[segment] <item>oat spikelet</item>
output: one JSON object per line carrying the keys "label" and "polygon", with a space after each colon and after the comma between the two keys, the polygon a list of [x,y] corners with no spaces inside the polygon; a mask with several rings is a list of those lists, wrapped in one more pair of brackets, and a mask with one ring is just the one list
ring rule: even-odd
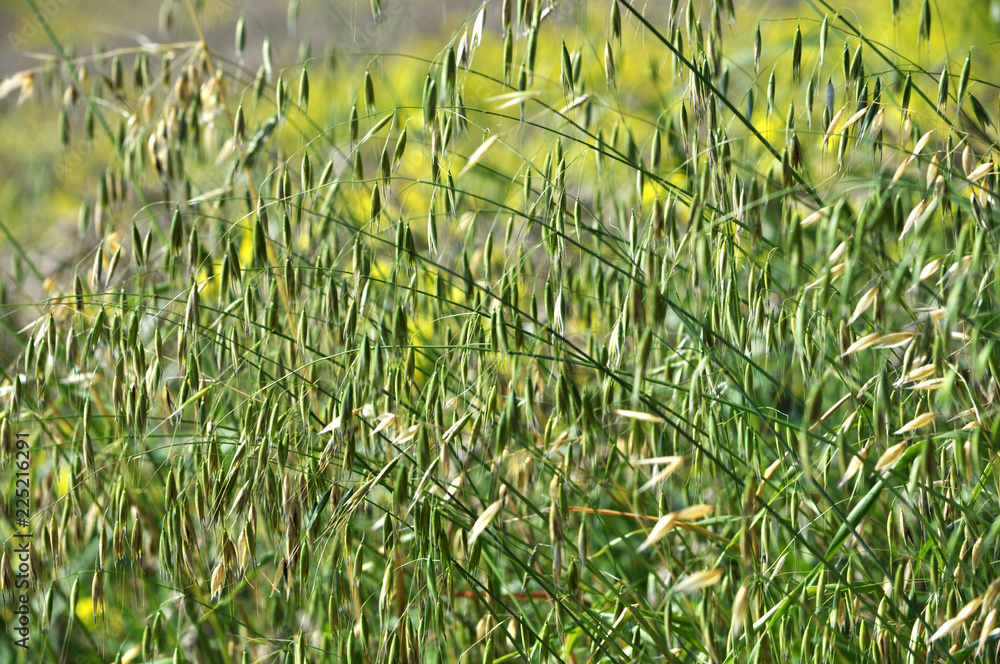
{"label": "oat spikelet", "polygon": [[922,269],[919,276],[919,281],[924,281],[938,271],[942,263],[942,259],[938,258],[927,263]]}
{"label": "oat spikelet", "polygon": [[922,150],[926,146],[935,130],[931,130],[922,135],[916,144],[910,158],[915,158],[920,155]]}
{"label": "oat spikelet", "polygon": [[389,412],[379,415],[379,423],[372,431],[370,435],[374,436],[393,424],[396,420],[396,414]]}
{"label": "oat spikelet", "polygon": [[946,379],[942,377],[934,378],[923,381],[907,386],[906,389],[914,391],[922,391],[937,390],[945,384]]}
{"label": "oat spikelet", "polygon": [[912,161],[912,157],[908,157],[903,160],[899,166],[898,166],[890,183],[889,188],[892,188],[904,174],[906,169]]}
{"label": "oat spikelet", "polygon": [[914,430],[922,428],[929,425],[934,422],[938,415],[937,411],[931,411],[920,415],[908,422],[895,432],[896,435],[907,433]]}
{"label": "oat spikelet", "polygon": [[869,441],[856,456],[852,457],[845,472],[838,485],[842,488],[855,476],[862,467],[864,461],[867,457],[871,446],[871,441]]}
{"label": "oat spikelet", "polygon": [[975,183],[984,177],[992,171],[994,167],[993,161],[989,161],[980,165],[969,173],[967,177],[970,182]]}
{"label": "oat spikelet", "polygon": [[221,595],[227,574],[226,567],[224,560],[220,560],[213,572],[211,579],[211,597],[215,597]]}
{"label": "oat spikelet", "polygon": [[700,519],[710,514],[714,510],[714,506],[706,504],[696,504],[682,509],[677,512],[679,522],[680,521],[692,521]]}
{"label": "oat spikelet", "polygon": [[651,465],[660,463],[664,464],[638,491],[642,493],[666,479],[679,469],[683,464],[684,460],[684,456],[671,456],[637,461],[637,465]]}
{"label": "oat spikelet", "polygon": [[844,357],[861,351],[868,348],[878,342],[882,335],[880,332],[873,332],[860,338],[850,345],[840,357]]}
{"label": "oat spikelet", "polygon": [[823,208],[812,213],[802,220],[799,225],[802,229],[813,225],[820,221],[827,212],[829,208]]}
{"label": "oat spikelet", "polygon": [[846,109],[846,107],[842,107],[831,120],[823,139],[823,144],[824,148],[827,147],[830,138],[833,134],[839,120]]}
{"label": "oat spikelet", "polygon": [[831,279],[841,274],[846,268],[846,263],[840,263],[830,268],[828,275],[822,275],[804,288],[807,290],[820,286],[827,278]]}
{"label": "oat spikelet", "polygon": [[453,439],[462,429],[471,417],[471,414],[467,414],[459,419],[446,430],[441,439],[443,443],[446,443]]}
{"label": "oat spikelet", "polygon": [[713,506],[704,504],[697,504],[668,514],[660,518],[654,526],[645,540],[637,550],[641,552],[653,546],[665,537],[668,532],[680,521],[690,521],[702,518],[712,512],[714,508]]}
{"label": "oat spikelet", "polygon": [[96,620],[97,615],[105,615],[106,607],[104,581],[104,573],[102,569],[98,569],[93,576],[91,597],[93,614]]}
{"label": "oat spikelet", "polygon": [[848,321],[848,325],[852,323],[864,313],[876,300],[879,290],[879,286],[876,285],[871,288],[861,297]]}
{"label": "oat spikelet", "polygon": [[470,550],[477,539],[493,521],[499,513],[502,507],[503,499],[501,498],[490,504],[487,508],[477,519],[469,533],[468,546]]}
{"label": "oat spikelet", "polygon": [[[978,608],[982,601],[982,595],[972,600],[961,609],[956,616],[944,622],[934,633],[929,639],[927,643],[932,643],[958,630],[963,624]],[[988,634],[987,630],[983,630],[984,634]]]}
{"label": "oat spikelet", "polygon": [[841,133],[846,132],[850,127],[862,118],[868,113],[868,108],[866,107],[857,112],[853,115],[848,120],[841,129]]}
{"label": "oat spikelet", "polygon": [[472,169],[485,155],[488,150],[499,140],[499,136],[494,134],[485,141],[482,144],[469,158],[466,164],[459,173],[458,177],[461,177]]}
{"label": "oat spikelet", "polygon": [[391,443],[395,446],[400,446],[412,440],[416,435],[419,430],[419,425],[414,424],[400,433]]}
{"label": "oat spikelet", "polygon": [[932,362],[912,369],[901,379],[897,385],[907,382],[920,380],[926,378],[934,373],[936,369],[935,365]]}
{"label": "oat spikelet", "polygon": [[997,610],[998,609],[994,608],[990,610],[985,619],[982,626],[981,633],[975,656],[977,659],[981,656],[988,641],[989,636],[996,622]]}
{"label": "oat spikelet", "polygon": [[[765,470],[763,474],[763,478],[765,482],[770,479],[780,466],[786,456],[784,455],[777,459],[771,464]],[[763,483],[761,483],[760,487],[763,488]]]}
{"label": "oat spikelet", "polygon": [[705,570],[694,573],[686,577],[676,584],[673,589],[675,592],[688,594],[697,592],[703,589],[717,584],[723,577],[724,571],[720,569],[715,569],[711,570]]}
{"label": "oat spikelet", "polygon": [[742,585],[738,590],[734,599],[732,614],[732,627],[731,632],[734,637],[738,636],[742,629],[748,606],[748,591],[746,585]]}
{"label": "oat spikelet", "polygon": [[814,430],[820,423],[825,421],[845,403],[852,395],[852,393],[848,392],[835,402],[810,428],[810,431]]}
{"label": "oat spikelet", "polygon": [[923,199],[915,206],[908,216],[905,222],[904,227],[899,237],[900,242],[911,231],[915,228],[917,222],[925,210],[927,203],[926,199]]}
{"label": "oat spikelet", "polygon": [[662,423],[666,421],[663,418],[644,412],[621,409],[614,409],[613,411],[616,415],[645,422],[656,423]]}
{"label": "oat spikelet", "polygon": [[877,461],[875,467],[875,471],[880,473],[893,467],[900,458],[904,450],[905,442],[890,446]]}
{"label": "oat spikelet", "polygon": [[341,424],[341,417],[337,416],[326,426],[317,433],[320,435],[324,435],[335,431],[340,428]]}
{"label": "oat spikelet", "polygon": [[882,336],[875,345],[875,348],[884,349],[889,349],[905,345],[913,339],[915,333],[909,332],[900,332],[898,333],[893,333]]}
{"label": "oat spikelet", "polygon": [[829,256],[828,261],[831,264],[837,264],[846,252],[850,242],[853,238],[853,234],[847,239],[840,243]]}
{"label": "oat spikelet", "polygon": [[670,456],[666,456],[644,459],[639,459],[634,462],[638,465],[643,466],[664,464],[669,465],[677,465],[682,464],[685,459],[685,456],[672,455]]}

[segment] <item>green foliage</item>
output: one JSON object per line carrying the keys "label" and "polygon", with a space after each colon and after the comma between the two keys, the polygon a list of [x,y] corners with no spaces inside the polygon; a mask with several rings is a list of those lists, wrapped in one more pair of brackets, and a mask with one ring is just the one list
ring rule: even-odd
{"label": "green foliage", "polygon": [[[617,0],[606,6],[499,0],[469,14],[448,41],[402,54],[273,61],[270,40],[234,18],[235,45],[206,42],[195,2],[186,4],[198,41],[137,47],[91,57],[71,56],[45,21],[60,62],[6,78],[0,96],[58,90],[49,104],[65,152],[104,140],[96,188],[81,201],[78,236],[88,251],[76,267],[43,275],[30,249],[11,241],[8,255],[26,291],[5,294],[5,330],[18,352],[4,371],[1,452],[12,469],[14,431],[28,431],[33,447],[34,617],[37,661],[120,661],[579,662],[959,661],[996,655],[997,454],[998,296],[995,85],[972,30],[946,50],[943,33],[969,16],[939,16],[930,0],[867,8],[860,20],[886,25],[886,40],[861,29],[857,14],[812,1],[789,21],[767,21],[745,3],[700,0],[654,7]],[[263,41],[256,78],[241,69],[254,38]],[[373,26],[405,11],[372,1]],[[9,505],[15,486],[10,472],[0,492]]]}

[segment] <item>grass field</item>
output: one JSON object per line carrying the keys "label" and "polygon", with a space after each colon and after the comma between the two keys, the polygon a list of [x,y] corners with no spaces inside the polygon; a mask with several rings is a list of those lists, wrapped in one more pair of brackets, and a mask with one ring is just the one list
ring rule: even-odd
{"label": "grass field", "polygon": [[157,13],[132,17],[121,6],[29,1],[0,6],[10,28],[0,56],[0,284],[0,459],[2,661],[75,662],[954,662],[995,660],[997,653],[1000,338],[997,245],[998,2],[761,3],[691,0],[657,3],[496,0],[477,6],[430,2],[310,3],[165,2]]}

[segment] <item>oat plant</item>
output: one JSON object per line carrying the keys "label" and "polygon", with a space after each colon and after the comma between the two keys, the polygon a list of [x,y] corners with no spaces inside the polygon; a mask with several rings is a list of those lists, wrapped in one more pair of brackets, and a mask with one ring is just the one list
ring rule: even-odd
{"label": "oat plant", "polygon": [[[33,662],[962,662],[997,658],[1000,419],[997,91],[987,3],[880,2],[853,9],[810,0],[781,20],[757,3],[705,0],[654,3],[491,0],[472,9],[444,3],[456,32],[394,52],[309,54],[281,63],[256,22],[233,16],[235,42],[206,39],[200,2],[166,3],[184,39],[80,55],[27,0],[51,39],[53,58],[0,82],[5,115],[37,111],[67,150],[94,149],[100,169],[80,172],[79,254],[43,274],[36,247],[8,241],[3,259],[18,278],[4,293],[5,344],[16,349],[3,366],[1,444],[9,478],[14,432],[28,431],[33,445]],[[359,22],[377,26],[396,0],[357,5]],[[5,553],[0,578],[9,601],[12,565]],[[0,659],[22,657],[4,641]],[[0,488],[7,511],[14,483]]]}

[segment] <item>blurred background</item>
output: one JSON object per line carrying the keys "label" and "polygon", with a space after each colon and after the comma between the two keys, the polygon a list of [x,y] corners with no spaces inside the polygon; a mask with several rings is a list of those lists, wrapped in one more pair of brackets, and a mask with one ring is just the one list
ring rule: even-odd
{"label": "blurred background", "polygon": [[[261,64],[264,38],[268,37],[274,69],[291,68],[311,58],[310,69],[347,72],[382,63],[377,54],[404,54],[431,60],[472,21],[483,4],[477,0],[305,0],[288,2],[257,0],[191,0],[214,54],[250,86]],[[953,68],[960,68],[970,48],[977,64],[988,66],[1000,61],[994,41],[1000,21],[1000,0],[962,0],[933,3],[931,44],[915,45],[921,0],[898,0],[899,12],[895,24],[865,20],[872,13],[882,19],[893,0],[857,2],[806,0],[733,0],[739,25],[729,25],[733,41],[725,48],[729,66],[754,78],[749,66],[755,25],[764,35],[762,68],[788,50],[786,36],[801,24],[808,49],[824,16],[841,16],[878,33],[865,35],[935,72],[949,62],[933,61],[929,54],[946,53]],[[0,219],[28,245],[44,245],[39,234],[60,220],[73,224],[81,193],[94,183],[86,178],[88,165],[102,164],[105,156],[98,147],[75,143],[71,150],[59,150],[58,105],[49,103],[58,91],[35,89],[30,99],[21,99],[17,90],[0,99]],[[77,0],[31,0],[61,43],[77,58],[150,44],[162,45],[164,52],[198,38],[186,0],[135,3]],[[56,49],[27,0],[0,1],[0,79],[55,63]],[[592,41],[598,58],[609,3],[590,0],[560,0],[549,5],[550,19],[568,44],[584,39]],[[666,15],[670,4],[665,0],[636,2],[636,7],[653,21]],[[241,58],[236,55],[233,30],[241,17],[246,21],[247,47]],[[486,28],[499,38],[500,2],[488,1]],[[997,110],[997,93],[977,90],[990,112]],[[841,52],[837,32],[831,33],[827,62]],[[626,14],[626,30],[641,40],[641,30]],[[97,56],[92,67],[98,74],[111,60]],[[695,11],[708,10],[709,0],[690,0]],[[662,49],[650,45],[649,59],[663,58]],[[65,237],[65,226],[57,226],[56,245]],[[639,71],[635,81],[641,87],[644,72]],[[679,1],[679,10],[684,12],[689,0]],[[345,83],[342,94],[350,95],[352,87]]]}
{"label": "blurred background", "polygon": [[[172,0],[136,3],[70,0],[3,0],[0,4],[0,120],[0,221],[44,275],[67,271],[92,245],[78,232],[81,200],[93,199],[111,150],[106,136],[82,137],[83,109],[78,104],[60,127],[60,112],[66,93],[50,74],[60,66],[55,46],[39,19],[41,15],[68,54],[93,77],[107,79],[117,49],[127,78],[139,49],[155,45],[154,76],[158,74],[163,54],[184,54],[199,37],[190,10],[194,9],[214,57],[228,73],[231,94],[248,95],[261,69],[266,41],[275,75],[283,74],[294,88],[303,64],[308,64],[315,91],[309,114],[318,123],[340,124],[358,96],[360,78],[368,68],[377,73],[376,83],[391,96],[414,94],[417,102],[425,66],[469,31],[482,5],[478,0],[291,0]],[[901,80],[889,64],[879,72],[880,61],[924,69],[929,80],[918,83],[933,94],[939,72],[947,66],[956,76],[968,54],[973,59],[973,72],[990,71],[1000,59],[996,37],[1000,19],[1000,0],[931,1],[931,41],[917,39],[922,0],[829,1],[821,0],[733,0],[737,20],[726,27],[724,66],[731,70],[728,93],[738,107],[745,108],[748,90],[755,90],[754,122],[766,132],[784,129],[784,110],[765,117],[763,100],[771,71],[778,75],[777,106],[780,110],[792,35],[798,26],[804,34],[804,72],[815,78],[819,109],[827,80],[834,85],[838,109],[843,103],[842,51],[855,52],[857,40],[838,31],[838,16],[868,31],[865,36],[884,49],[887,60],[865,52],[865,61],[886,88],[898,91]],[[673,113],[685,93],[687,78],[677,75],[664,47],[647,41],[639,24],[624,11],[624,33],[631,36],[631,56],[619,64],[621,81],[618,103],[651,120],[661,113]],[[545,0],[547,44],[558,66],[559,37],[571,48],[581,48],[593,64],[602,62],[609,3],[605,0]],[[0,234],[0,276],[9,286],[22,287],[23,265],[9,259],[8,237]],[[484,44],[495,49],[502,43],[499,0],[486,3]],[[971,90],[990,114],[997,115],[998,96],[995,86],[977,80],[973,73]],[[636,7],[655,25],[666,26],[670,1],[636,1]],[[121,95],[119,106],[103,108],[113,127],[135,113],[136,95]],[[710,0],[678,0],[678,14],[707,16]],[[832,27],[823,63],[817,54],[819,28],[825,16]],[[246,51],[237,54],[234,31],[241,17],[246,25]],[[761,65],[754,69],[753,46],[756,29],[762,33]],[[32,86],[21,86],[19,76],[26,72],[39,74]],[[899,6],[894,22],[885,22],[892,4]],[[40,295],[37,282],[27,292],[32,298]],[[557,73],[549,80],[553,89],[559,86]]]}

